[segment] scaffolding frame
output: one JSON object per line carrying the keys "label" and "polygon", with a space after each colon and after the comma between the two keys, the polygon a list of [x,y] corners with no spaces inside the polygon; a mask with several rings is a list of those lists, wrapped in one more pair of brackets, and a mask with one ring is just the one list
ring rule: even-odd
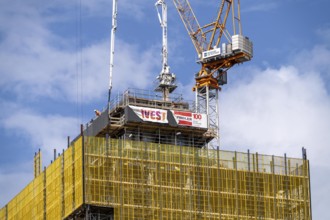
{"label": "scaffolding frame", "polygon": [[191,142],[182,141],[177,137],[176,143],[166,142],[166,136],[162,139],[162,130],[158,130],[158,134],[154,133],[153,140],[158,136],[158,143],[154,141],[139,140],[133,137],[128,129],[120,138],[79,137],[51,164],[24,189],[4,207],[0,211],[0,219],[8,220],[19,219],[105,219],[109,220],[116,219],[220,219],[224,220],[235,219],[267,219],[271,220],[290,219],[311,220],[311,213],[309,175],[309,167],[308,160],[264,155],[256,153],[243,153],[194,147]]}
{"label": "scaffolding frame", "polygon": [[95,205],[109,205],[115,209],[115,219],[310,219],[310,212],[308,164],[306,160],[255,154],[203,149],[181,145],[175,145],[129,140],[124,136],[119,139],[110,139],[88,138],[87,144],[86,161],[86,202]]}

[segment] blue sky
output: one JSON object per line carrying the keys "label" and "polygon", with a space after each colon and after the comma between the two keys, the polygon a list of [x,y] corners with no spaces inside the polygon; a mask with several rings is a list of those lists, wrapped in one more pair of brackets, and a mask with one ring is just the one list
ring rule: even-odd
{"label": "blue sky", "polygon": [[[93,116],[93,108],[101,109],[106,105],[108,82],[109,39],[112,0],[77,0],[69,1],[61,0],[53,1],[31,0],[0,0],[0,138],[1,142],[0,167],[0,206],[4,205],[33,178],[33,153],[41,148],[45,165],[49,165],[52,155],[52,149],[57,148],[59,152],[66,147],[66,136],[75,137],[79,132],[79,124],[88,122]],[[326,219],[324,212],[330,202],[330,189],[329,180],[330,166],[327,162],[330,157],[330,83],[330,17],[329,12],[330,4],[329,0],[241,0],[243,31],[254,43],[254,57],[251,62],[232,68],[229,74],[229,83],[223,89],[221,94],[220,111],[222,141],[221,146],[225,150],[251,151],[267,154],[282,155],[286,152],[289,157],[301,157],[301,147],[305,145],[311,163],[313,212],[314,219]],[[161,69],[161,31],[154,6],[154,1],[144,0],[135,1],[119,0],[119,8],[114,80],[114,94],[122,91],[129,87],[148,89],[153,89],[153,82]],[[194,74],[200,67],[195,63],[196,55],[193,46],[173,5],[172,1],[168,1],[169,19],[169,63],[173,72],[177,74],[179,87],[176,92],[183,93],[190,100],[193,96],[191,90],[194,80]],[[206,21],[216,13],[218,1],[190,0],[199,21]]]}

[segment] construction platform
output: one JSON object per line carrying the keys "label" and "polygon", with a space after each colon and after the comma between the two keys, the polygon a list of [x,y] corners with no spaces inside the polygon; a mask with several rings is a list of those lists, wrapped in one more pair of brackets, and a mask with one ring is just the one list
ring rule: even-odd
{"label": "construction platform", "polygon": [[[309,160],[305,157],[303,159],[263,155],[257,153],[225,151],[217,149],[209,149],[205,147],[212,138],[204,133],[210,132],[202,121],[193,122],[194,116],[188,117],[193,111],[190,104],[181,100],[166,102],[134,95],[130,92],[126,92],[112,104],[110,111],[105,110],[82,129],[81,135],[68,144],[68,148],[59,155],[46,169],[40,170],[40,154],[35,155],[35,178],[16,196],[0,210],[0,220],[42,219],[46,220],[68,219],[110,220],[117,219],[162,220],[220,219],[224,220],[241,219],[248,220],[252,219],[285,220],[290,219],[311,220]],[[110,126],[99,119],[108,121],[107,112],[110,112]],[[142,117],[145,112],[149,110],[147,119]],[[203,120],[204,115],[195,118]],[[161,113],[151,113],[156,110]]]}
{"label": "construction platform", "polygon": [[118,95],[111,101],[110,110],[104,108],[101,113],[85,125],[84,134],[86,136],[106,137],[107,134],[112,138],[119,138],[125,133],[131,135],[134,140],[143,140],[158,143],[157,133],[160,128],[162,135],[166,135],[168,140],[165,143],[176,144],[177,132],[181,133],[180,138],[190,146],[201,147],[215,138],[217,132],[208,127],[207,114],[195,114],[197,107],[193,101],[184,101],[182,95],[172,94],[169,98],[170,101],[164,101],[162,97],[157,93],[151,92],[146,90],[134,89],[130,89]]}

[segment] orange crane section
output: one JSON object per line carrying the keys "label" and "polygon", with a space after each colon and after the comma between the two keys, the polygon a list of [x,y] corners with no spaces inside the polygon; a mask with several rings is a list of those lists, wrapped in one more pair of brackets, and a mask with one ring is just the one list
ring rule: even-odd
{"label": "orange crane section", "polygon": [[[226,72],[228,69],[236,64],[251,60],[253,56],[253,46],[250,40],[242,35],[240,16],[240,0],[222,0],[218,12],[214,21],[202,26],[199,23],[191,7],[189,0],[173,0],[175,6],[185,26],[197,52],[199,60],[198,61],[201,65],[201,70],[195,75],[196,83],[193,89],[194,90],[207,86],[211,89],[220,89],[220,86],[226,84]],[[232,20],[232,24],[228,26],[227,21],[231,14]]]}

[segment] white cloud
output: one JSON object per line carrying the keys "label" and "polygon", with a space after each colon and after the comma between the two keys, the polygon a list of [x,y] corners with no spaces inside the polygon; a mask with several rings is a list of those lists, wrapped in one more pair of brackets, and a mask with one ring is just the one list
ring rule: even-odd
{"label": "white cloud", "polygon": [[[1,14],[1,20],[8,20],[8,23],[1,22],[0,27],[0,31],[4,33],[0,46],[1,47],[0,54],[0,71],[1,77],[0,84],[2,90],[24,99],[35,99],[41,97],[51,98],[57,100],[68,100],[72,102],[77,101],[77,94],[83,93],[83,102],[88,102],[102,99],[107,90],[108,68],[109,53],[108,38],[101,42],[96,42],[92,45],[81,49],[81,51],[74,52],[74,46],[70,45],[75,39],[65,39],[57,35],[49,29],[47,21],[48,16],[43,14],[49,9],[44,7],[42,11],[38,11],[36,5],[28,5],[25,11],[14,12],[9,6],[1,9],[6,12]],[[156,56],[154,55],[155,51],[152,47],[143,49],[125,42],[118,40],[116,43],[116,55],[115,60],[116,70],[114,78],[114,88],[119,90],[128,87],[134,87],[145,88],[152,75],[157,76],[153,71],[153,67],[157,64]],[[93,8],[96,4],[86,3],[88,1],[83,1],[84,6]],[[139,4],[130,4],[130,7],[136,6]],[[101,5],[106,4],[105,1],[101,1]]]}
{"label": "white cloud", "polygon": [[[310,49],[306,49],[302,51],[295,56],[292,61],[295,66],[302,72],[313,75],[318,75],[323,78],[325,77],[329,77],[330,79],[330,67],[329,63],[330,53],[329,47],[326,45],[317,45]],[[329,41],[330,39],[330,34],[329,36]]]}
{"label": "white cloud", "polygon": [[1,123],[3,127],[7,130],[9,130],[21,138],[25,137],[30,143],[26,144],[30,146],[34,146],[35,150],[41,148],[43,155],[44,160],[48,165],[53,154],[53,149],[61,150],[66,148],[67,144],[67,137],[70,136],[73,138],[76,137],[72,135],[79,134],[80,128],[76,118],[71,117],[67,117],[59,115],[41,115],[31,110],[23,109],[17,109],[1,119]]}
{"label": "white cloud", "polygon": [[[222,94],[221,102],[221,128],[223,140],[223,146],[248,148],[261,153],[282,155],[288,152],[288,156],[301,157],[301,147],[306,146],[308,149],[309,155],[315,165],[327,167],[330,154],[327,150],[330,142],[330,138],[327,132],[330,130],[330,98],[325,83],[320,75],[324,68],[328,69],[330,66],[327,61],[330,57],[329,51],[325,50],[322,54],[327,54],[328,59],[324,58],[322,62],[318,60],[313,66],[310,58],[319,53],[316,46],[313,53],[308,55],[303,53],[298,55],[301,65],[289,65],[278,68],[270,68],[263,70],[256,70],[248,75],[254,76],[249,82],[245,81],[237,81],[230,84],[228,89]],[[313,72],[304,68],[304,63],[308,63]]]}

